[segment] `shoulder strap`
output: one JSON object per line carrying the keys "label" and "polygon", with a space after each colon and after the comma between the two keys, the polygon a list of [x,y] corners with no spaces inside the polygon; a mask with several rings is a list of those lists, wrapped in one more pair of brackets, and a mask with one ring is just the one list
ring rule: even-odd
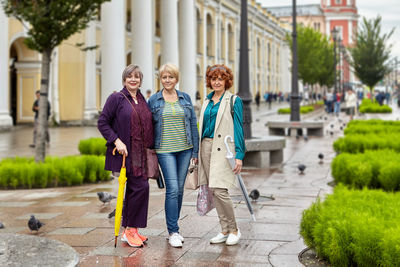
{"label": "shoulder strap", "polygon": [[234,107],[233,109],[234,103],[234,99],[235,101],[237,96],[232,94],[230,98],[230,110],[232,118],[233,120],[234,116]]}

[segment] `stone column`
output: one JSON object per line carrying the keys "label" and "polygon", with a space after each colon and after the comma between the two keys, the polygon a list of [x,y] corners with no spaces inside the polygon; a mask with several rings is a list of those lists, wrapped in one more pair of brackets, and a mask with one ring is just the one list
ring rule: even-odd
{"label": "stone column", "polygon": [[122,86],[121,75],[126,65],[125,46],[125,1],[117,0],[111,0],[113,1],[102,4],[101,11],[101,51],[101,107],[103,107],[108,97],[112,92],[121,90]]}
{"label": "stone column", "polygon": [[12,126],[12,119],[9,113],[9,90],[10,92],[9,83],[9,57],[8,34],[9,34],[8,29],[8,18],[5,14],[1,6],[0,7],[0,128],[8,128]]}
{"label": "stone column", "polygon": [[132,20],[131,24],[132,32],[132,58],[132,63],[139,65],[143,73],[142,89],[142,93],[145,94],[145,91],[149,89],[153,91],[155,90],[154,81],[154,54],[153,43],[154,29],[153,8],[152,1],[148,0],[132,0],[131,5],[132,7],[131,12],[132,12],[131,16]]}
{"label": "stone column", "polygon": [[[96,106],[96,98],[97,100],[96,91],[97,93],[96,86],[96,50],[90,50],[86,51],[85,70],[85,99],[84,116],[84,120],[91,120],[95,118],[98,113]],[[86,46],[96,46],[96,21],[91,21],[88,28],[86,30]]]}
{"label": "stone column", "polygon": [[191,98],[193,103],[195,102],[196,87],[196,49],[195,34],[196,30],[195,23],[196,16],[195,15],[195,11],[194,0],[186,0],[180,1],[179,8],[179,12],[181,20],[179,24],[179,36],[182,36],[179,38],[180,56],[179,54],[180,72],[180,88],[184,91],[189,94]]}
{"label": "stone column", "polygon": [[[178,15],[177,0],[161,0],[161,64],[170,63],[177,65],[179,65],[178,44]],[[182,38],[186,38],[184,35]]]}

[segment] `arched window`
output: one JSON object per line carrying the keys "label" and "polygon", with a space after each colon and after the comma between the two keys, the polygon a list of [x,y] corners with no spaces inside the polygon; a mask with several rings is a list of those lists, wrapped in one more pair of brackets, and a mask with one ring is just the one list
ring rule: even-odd
{"label": "arched window", "polygon": [[225,43],[226,38],[225,33],[225,29],[222,22],[221,21],[220,32],[220,38],[221,42],[220,44],[221,58],[224,59],[225,59],[226,47],[226,41]]}
{"label": "arched window", "polygon": [[269,71],[271,68],[271,47],[270,43],[268,43],[267,48],[267,53],[268,53],[267,57],[268,63],[267,61],[268,69]]}
{"label": "arched window", "polygon": [[261,65],[261,45],[260,40],[261,39],[257,38],[257,56],[256,54],[257,67],[260,67]]}

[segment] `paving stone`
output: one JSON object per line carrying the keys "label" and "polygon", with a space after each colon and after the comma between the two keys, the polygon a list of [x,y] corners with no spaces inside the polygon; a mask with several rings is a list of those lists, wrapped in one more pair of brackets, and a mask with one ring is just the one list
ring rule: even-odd
{"label": "paving stone", "polygon": [[30,199],[47,198],[54,198],[62,195],[65,193],[59,192],[38,192],[34,193],[28,194],[22,197],[22,199]]}
{"label": "paving stone", "polygon": [[300,263],[298,259],[298,255],[270,255],[269,260],[272,266],[287,267],[303,267],[303,264]]}
{"label": "paving stone", "polygon": [[184,206],[197,206],[197,202],[187,202],[183,201],[182,204]]}
{"label": "paving stone", "polygon": [[30,202],[0,202],[0,207],[25,207],[30,206],[34,204],[36,204],[36,202],[32,201]]}
{"label": "paving stone", "polygon": [[165,194],[165,192],[160,191],[158,192],[150,192],[150,196],[164,196]]}
{"label": "paving stone", "polygon": [[0,190],[0,199],[2,199],[6,200],[10,198],[12,195],[13,197],[13,193],[11,192],[7,192],[5,191],[1,192]]}
{"label": "paving stone", "polygon": [[89,232],[94,230],[96,228],[59,228],[49,233],[49,235],[83,235]]}
{"label": "paving stone", "polygon": [[61,213],[38,213],[34,212],[36,213],[28,213],[18,217],[15,219],[24,220],[29,220],[31,215],[34,214],[36,218],[40,220],[45,219],[51,219],[56,217],[64,213],[60,212]]}
{"label": "paving stone", "polygon": [[81,218],[86,219],[108,219],[108,213],[88,213],[86,214]]}
{"label": "paving stone", "polygon": [[220,255],[219,253],[201,252],[190,252],[190,251],[186,253],[179,259],[178,263],[180,261],[189,261],[194,260],[204,262],[213,262],[217,260]]}
{"label": "paving stone", "polygon": [[293,255],[291,254],[297,255],[308,246],[304,245],[303,239],[299,238],[298,240],[291,242],[285,243],[280,246],[276,248],[271,251],[271,254],[282,255]]}
{"label": "paving stone", "polygon": [[5,224],[5,228],[1,229],[0,230],[0,234],[3,233],[17,233],[27,229],[27,225],[26,227],[10,227],[6,225]]}
{"label": "paving stone", "polygon": [[82,206],[86,205],[90,203],[89,201],[69,201],[71,202],[65,201],[67,202],[57,202],[50,205],[50,206],[59,207],[73,207]]}

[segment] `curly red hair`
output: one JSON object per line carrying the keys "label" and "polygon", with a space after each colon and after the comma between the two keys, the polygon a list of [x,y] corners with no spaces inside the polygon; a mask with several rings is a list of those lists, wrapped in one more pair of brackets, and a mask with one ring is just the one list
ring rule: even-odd
{"label": "curly red hair", "polygon": [[211,89],[212,89],[211,84],[211,80],[220,76],[225,80],[225,90],[227,90],[231,88],[233,84],[233,74],[232,70],[223,64],[217,64],[207,68],[206,75],[206,86]]}

